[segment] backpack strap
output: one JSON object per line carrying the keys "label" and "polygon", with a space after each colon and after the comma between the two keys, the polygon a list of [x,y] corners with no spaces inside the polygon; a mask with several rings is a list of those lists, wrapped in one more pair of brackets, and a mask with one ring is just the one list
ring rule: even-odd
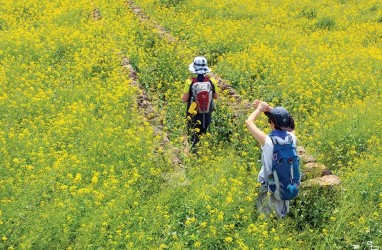
{"label": "backpack strap", "polygon": [[197,78],[196,77],[192,77],[191,79],[191,83],[189,87],[189,92],[188,92],[190,96],[187,104],[187,109],[188,111],[189,107],[193,101],[192,85],[197,82],[198,82]]}
{"label": "backpack strap", "polygon": [[[213,90],[215,90],[214,87],[214,85],[210,78],[211,77],[205,76],[207,77],[204,77],[203,81],[206,82],[210,82],[212,86]],[[192,81],[190,85],[190,90],[191,88],[191,87],[194,83],[199,82],[197,78],[196,77],[192,77],[191,80]]]}
{"label": "backpack strap", "polygon": [[186,116],[190,115],[189,114],[188,111],[191,104],[193,100],[191,99],[193,99],[192,94],[193,96],[192,91],[192,86],[196,81],[197,83],[197,79],[194,77],[190,79],[191,81],[191,85],[190,83],[188,94],[189,92],[189,97],[186,107]]}
{"label": "backpack strap", "polygon": [[[269,134],[270,137],[274,145],[279,144],[276,138],[277,137],[271,134]],[[292,144],[293,142],[293,137],[289,134],[287,135],[288,139],[288,143],[286,144]]]}
{"label": "backpack strap", "polygon": [[190,86],[194,83],[198,82],[197,78],[196,77],[192,77],[191,79],[191,83]]}
{"label": "backpack strap", "polygon": [[279,143],[278,142],[276,138],[274,137],[276,136],[270,136],[271,139],[273,144],[275,145]]}
{"label": "backpack strap", "polygon": [[291,135],[292,134],[288,134],[288,140],[289,144],[292,144],[293,143],[293,139]]}
{"label": "backpack strap", "polygon": [[[195,83],[199,82],[197,78],[196,77],[192,77],[191,79],[191,83],[189,89],[190,99],[189,97],[188,105],[190,105],[193,93],[192,92],[192,85]],[[202,80],[206,82],[210,82],[212,91],[212,93],[216,93],[215,86],[211,80],[210,77],[206,77]]]}

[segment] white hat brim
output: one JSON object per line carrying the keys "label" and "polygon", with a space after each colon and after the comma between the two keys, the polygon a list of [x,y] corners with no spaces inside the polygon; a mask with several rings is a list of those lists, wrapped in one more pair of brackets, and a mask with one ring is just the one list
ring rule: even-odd
{"label": "white hat brim", "polygon": [[210,72],[211,72],[210,68],[206,66],[204,67],[195,68],[194,65],[194,63],[191,63],[188,68],[190,72],[191,71],[192,73],[199,74],[204,74]]}

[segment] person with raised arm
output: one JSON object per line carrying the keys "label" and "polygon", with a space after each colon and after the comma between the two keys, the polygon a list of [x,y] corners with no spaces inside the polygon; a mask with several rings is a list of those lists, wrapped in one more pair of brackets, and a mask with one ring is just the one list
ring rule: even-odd
{"label": "person with raised arm", "polygon": [[[261,183],[257,204],[258,211],[262,213],[269,213],[273,211],[280,217],[285,217],[289,211],[289,206],[290,200],[294,198],[298,195],[300,182],[300,177],[299,158],[297,154],[296,147],[297,139],[294,133],[295,124],[293,118],[284,107],[271,107],[267,102],[256,100],[252,103],[255,109],[249,116],[245,122],[248,129],[252,135],[259,144],[262,150],[261,165],[260,171],[258,175],[258,181]],[[268,135],[255,124],[262,112],[268,117],[268,122],[272,132]]]}

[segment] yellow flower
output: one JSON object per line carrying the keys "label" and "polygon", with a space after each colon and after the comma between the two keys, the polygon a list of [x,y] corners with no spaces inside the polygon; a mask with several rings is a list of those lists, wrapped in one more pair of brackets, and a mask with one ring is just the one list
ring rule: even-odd
{"label": "yellow flower", "polygon": [[169,247],[165,244],[162,244],[158,247],[161,249],[166,249]]}
{"label": "yellow flower", "polygon": [[[245,198],[247,202],[252,202],[253,200],[254,199],[250,196],[246,196],[246,198]],[[255,196],[259,195],[257,193],[256,192]]]}
{"label": "yellow flower", "polygon": [[228,196],[226,199],[226,201],[228,204],[233,202],[233,200],[232,196]]}
{"label": "yellow flower", "polygon": [[209,228],[213,236],[215,236],[217,231],[216,228],[217,227],[211,226]]}
{"label": "yellow flower", "polygon": [[224,212],[220,211],[222,212],[219,212],[218,216],[218,220],[221,221],[224,219]]}
{"label": "yellow flower", "polygon": [[79,173],[77,173],[74,180],[72,181],[77,182],[81,182],[82,178],[81,174]]}
{"label": "yellow flower", "polygon": [[93,178],[92,176],[91,182],[93,185],[98,183],[99,178],[100,174],[99,172],[95,172],[93,175]]}
{"label": "yellow flower", "polygon": [[359,223],[361,224],[365,224],[366,221],[364,217],[362,215],[358,220]]}
{"label": "yellow flower", "polygon": [[229,236],[225,238],[225,242],[231,243],[233,240],[233,238]]}
{"label": "yellow flower", "polygon": [[187,218],[186,222],[185,223],[186,225],[190,225],[194,222],[196,221],[195,217],[190,217],[192,218]]}
{"label": "yellow flower", "polygon": [[200,241],[196,241],[194,244],[194,247],[198,248],[201,247],[201,242]]}

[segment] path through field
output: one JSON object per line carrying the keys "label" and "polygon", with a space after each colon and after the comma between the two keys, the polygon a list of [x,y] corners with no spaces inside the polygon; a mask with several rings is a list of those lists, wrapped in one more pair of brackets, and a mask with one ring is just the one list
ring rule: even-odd
{"label": "path through field", "polygon": [[[314,175],[304,181],[306,186],[314,185],[327,186],[339,185],[340,181],[338,176],[332,174],[330,170],[325,166],[317,162],[315,158],[312,155],[308,154],[303,146],[298,146],[298,152],[302,161],[302,170]],[[252,105],[249,100],[245,100],[236,92],[234,88],[218,75],[211,73],[213,77],[217,79],[221,93],[232,100],[229,105],[235,115],[234,117],[247,114]],[[135,5],[133,1],[130,0],[126,3],[133,13],[138,17],[142,24],[150,27],[157,32],[159,37],[166,40],[170,43],[181,43],[181,41],[167,32],[165,28],[149,17],[139,6]],[[146,116],[154,111],[155,107],[150,102],[143,87],[139,84],[136,72],[131,65],[127,57],[122,57],[122,64],[124,68],[128,69],[129,76],[132,78],[132,84],[137,86],[142,90],[142,94],[138,98],[138,105],[144,112]],[[185,168],[179,156],[180,149],[170,148],[170,152],[174,152],[171,160],[174,165],[174,171],[166,175],[165,178],[169,183],[187,184],[188,182],[185,173]],[[148,121],[156,128],[157,133],[163,133],[160,126],[158,127],[158,121],[159,117],[157,117]],[[166,138],[163,143],[167,145],[168,139]]]}

